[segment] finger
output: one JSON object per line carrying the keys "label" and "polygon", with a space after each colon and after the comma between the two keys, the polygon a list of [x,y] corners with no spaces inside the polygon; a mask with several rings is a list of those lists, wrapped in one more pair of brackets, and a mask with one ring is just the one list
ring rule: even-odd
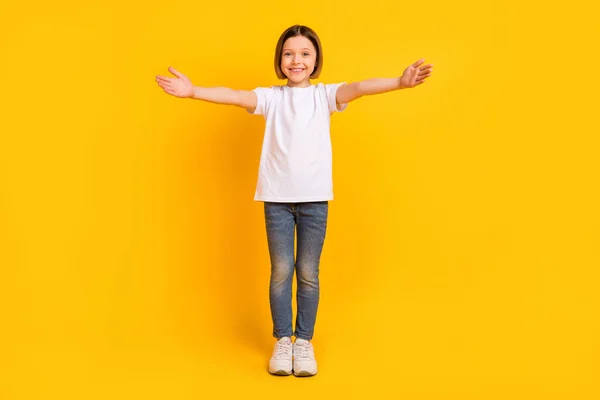
{"label": "finger", "polygon": [[175,89],[170,86],[161,86],[161,88],[165,91],[171,91]]}
{"label": "finger", "polygon": [[179,78],[182,78],[183,76],[183,74],[182,74],[174,68],[173,67],[169,67],[168,70],[173,74]]}
{"label": "finger", "polygon": [[423,70],[431,69],[433,66],[433,64],[426,64],[428,65],[421,66],[420,69]]}
{"label": "finger", "polygon": [[170,78],[162,76],[156,76],[156,80],[159,81],[166,82],[170,82],[172,78]]}
{"label": "finger", "polygon": [[412,66],[417,67],[422,64],[425,60],[426,59],[422,58],[420,59],[414,63],[413,62]]}

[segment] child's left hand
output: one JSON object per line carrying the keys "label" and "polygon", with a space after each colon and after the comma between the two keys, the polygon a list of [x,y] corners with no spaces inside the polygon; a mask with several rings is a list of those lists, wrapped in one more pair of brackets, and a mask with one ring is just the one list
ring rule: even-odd
{"label": "child's left hand", "polygon": [[433,64],[429,64],[419,67],[424,61],[423,58],[408,66],[405,70],[400,80],[400,89],[408,88],[412,88],[425,82],[425,79],[431,75]]}

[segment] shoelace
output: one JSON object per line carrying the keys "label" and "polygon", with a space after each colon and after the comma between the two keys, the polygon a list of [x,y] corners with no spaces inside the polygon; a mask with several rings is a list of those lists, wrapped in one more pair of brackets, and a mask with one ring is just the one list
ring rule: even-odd
{"label": "shoelace", "polygon": [[312,346],[310,344],[300,345],[296,345],[294,356],[297,359],[313,359],[314,357]]}
{"label": "shoelace", "polygon": [[289,357],[289,351],[291,350],[292,344],[286,344],[277,342],[275,352],[275,358]]}

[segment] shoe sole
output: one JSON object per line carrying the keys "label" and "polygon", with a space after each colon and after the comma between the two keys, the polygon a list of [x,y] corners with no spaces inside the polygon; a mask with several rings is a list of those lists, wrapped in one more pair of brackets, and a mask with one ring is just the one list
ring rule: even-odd
{"label": "shoe sole", "polygon": [[294,375],[300,377],[304,377],[313,376],[317,374],[316,370],[314,373],[313,373],[309,371],[295,371],[294,369]]}
{"label": "shoe sole", "polygon": [[273,371],[269,370],[269,373],[273,374],[273,375],[288,376],[292,374],[292,371],[281,370]]}

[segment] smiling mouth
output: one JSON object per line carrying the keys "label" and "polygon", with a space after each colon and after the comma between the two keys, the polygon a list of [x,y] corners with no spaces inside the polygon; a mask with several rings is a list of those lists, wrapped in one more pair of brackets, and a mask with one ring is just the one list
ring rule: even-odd
{"label": "smiling mouth", "polygon": [[293,68],[289,69],[289,70],[294,73],[299,73],[305,70],[303,69],[296,69]]}

